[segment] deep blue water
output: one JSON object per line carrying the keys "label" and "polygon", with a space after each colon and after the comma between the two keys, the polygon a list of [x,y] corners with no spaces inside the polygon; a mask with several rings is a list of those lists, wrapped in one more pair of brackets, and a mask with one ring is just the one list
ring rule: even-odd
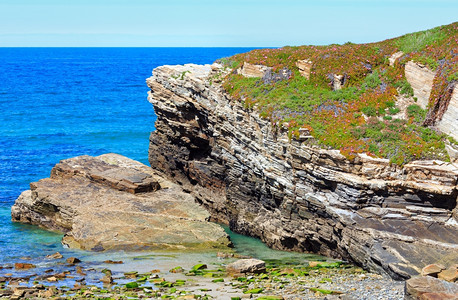
{"label": "deep blue water", "polygon": [[40,256],[58,251],[64,251],[59,243],[61,236],[41,230],[33,226],[11,223],[10,218],[10,208],[21,191],[28,189],[29,183],[49,176],[50,170],[59,160],[84,154],[93,155],[115,152],[147,164],[148,138],[150,132],[154,130],[155,115],[152,106],[148,103],[145,79],[150,76],[153,68],[164,64],[211,63],[219,58],[251,50],[247,48],[0,48],[0,264],[25,256]]}

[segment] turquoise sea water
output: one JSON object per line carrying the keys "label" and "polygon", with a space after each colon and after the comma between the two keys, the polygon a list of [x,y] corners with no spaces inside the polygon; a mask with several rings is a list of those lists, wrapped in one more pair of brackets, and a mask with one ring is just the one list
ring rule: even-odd
{"label": "turquoise sea water", "polygon": [[28,189],[29,183],[49,176],[50,170],[59,160],[84,154],[97,155],[109,152],[116,152],[147,164],[147,157],[149,133],[154,130],[155,115],[153,108],[147,100],[147,88],[145,81],[155,67],[166,64],[211,63],[219,58],[250,50],[246,48],[0,48],[0,263],[22,256],[31,256],[60,249],[60,236],[40,230],[35,227],[10,223],[10,208],[21,191]]}
{"label": "turquoise sea water", "polygon": [[[150,76],[153,68],[163,64],[210,63],[219,58],[251,50],[246,48],[0,48],[0,265],[20,261],[28,261],[41,264],[44,256],[59,251],[67,257],[73,255],[88,261],[103,261],[104,255],[61,248],[61,235],[40,229],[34,226],[10,222],[10,208],[21,192],[29,188],[29,183],[49,176],[50,170],[59,160],[84,154],[93,155],[115,152],[147,164],[148,140],[150,132],[154,130],[155,115],[152,106],[148,103],[145,79]],[[274,252],[256,240],[233,234],[234,243],[242,253],[260,257],[289,257],[293,254]],[[127,253],[112,254],[111,259],[124,259]],[[170,260],[177,259],[171,255]]]}

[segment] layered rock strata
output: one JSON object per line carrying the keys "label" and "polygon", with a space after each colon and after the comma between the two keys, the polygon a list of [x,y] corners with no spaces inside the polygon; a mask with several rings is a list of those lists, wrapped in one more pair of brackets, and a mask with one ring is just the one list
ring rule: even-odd
{"label": "layered rock strata", "polygon": [[453,90],[451,98],[446,111],[437,125],[437,128],[443,132],[448,134],[458,141],[458,84],[456,84]]}
{"label": "layered rock strata", "polygon": [[116,154],[106,154],[98,157],[82,156],[63,160],[52,169],[50,177],[30,184],[31,189],[21,194],[12,208],[12,220],[36,225],[65,233],[63,243],[73,248],[97,251],[114,249],[131,250],[158,249],[211,248],[225,248],[229,243],[228,237],[219,225],[208,222],[209,214],[194,202],[194,198],[175,184],[162,178],[150,168],[140,163]]}
{"label": "layered rock strata", "polygon": [[[151,90],[148,98],[157,113],[156,130],[150,137],[149,161],[153,167],[164,171],[169,177],[190,191],[211,214],[213,220],[229,224],[231,229],[243,234],[258,237],[273,248],[298,251],[310,251],[355,262],[369,270],[388,274],[397,279],[407,278],[420,272],[423,266],[433,263],[448,265],[458,262],[458,247],[456,240],[458,233],[457,188],[458,170],[456,165],[439,161],[417,161],[402,167],[391,165],[388,160],[359,155],[354,161],[349,161],[337,151],[320,149],[295,140],[289,141],[286,130],[260,117],[256,111],[245,109],[242,103],[230,98],[212,78],[220,78],[228,71],[218,64],[208,65],[163,66],[155,69],[147,82]],[[176,75],[186,72],[183,78]]]}
{"label": "layered rock strata", "polygon": [[428,105],[433,83],[434,78],[436,73],[432,71],[427,67],[423,65],[416,63],[412,61],[408,61],[405,67],[405,74],[406,78],[412,87],[414,95],[417,99],[418,105],[424,109],[426,109]]}
{"label": "layered rock strata", "polygon": [[[429,102],[434,103],[434,99],[430,99],[434,79],[437,74],[428,68],[429,67],[410,61],[405,65],[405,71],[406,79],[412,87],[414,95],[417,99],[417,104],[424,109],[429,109],[430,111]],[[458,84],[455,83],[449,86],[451,95],[450,100],[446,102],[443,109],[439,107],[439,110],[443,110],[442,113],[433,114],[432,125],[436,125],[437,129],[451,136],[456,140],[458,140]],[[452,159],[456,157],[448,151]]]}

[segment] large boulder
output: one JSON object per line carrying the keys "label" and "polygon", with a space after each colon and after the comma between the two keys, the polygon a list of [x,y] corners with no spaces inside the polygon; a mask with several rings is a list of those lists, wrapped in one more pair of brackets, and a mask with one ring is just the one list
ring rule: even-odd
{"label": "large boulder", "polygon": [[163,179],[148,166],[116,154],[107,154],[96,157],[80,156],[62,161],[53,168],[50,177],[30,184],[31,189],[22,193],[12,208],[12,221],[34,224],[49,229],[65,233],[63,243],[71,247],[97,251],[112,249],[135,250],[155,248],[168,248],[177,249],[201,247],[226,247],[229,243],[227,235],[219,225],[206,221],[210,215],[195,202],[194,197],[184,191],[177,185]]}
{"label": "large boulder", "polygon": [[405,286],[405,300],[430,299],[458,299],[458,284],[449,282],[432,277],[428,276],[423,276],[419,277],[414,277],[406,281]]}

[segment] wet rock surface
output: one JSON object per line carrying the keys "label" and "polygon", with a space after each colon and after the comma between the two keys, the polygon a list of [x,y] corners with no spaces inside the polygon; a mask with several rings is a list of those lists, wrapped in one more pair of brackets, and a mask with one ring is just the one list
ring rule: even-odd
{"label": "wet rock surface", "polygon": [[[160,66],[146,82],[151,89],[148,100],[153,104],[157,115],[156,130],[150,137],[149,161],[153,168],[164,171],[170,179],[182,185],[211,213],[212,220],[228,224],[233,231],[259,238],[273,248],[298,251],[309,251],[354,262],[368,270],[389,275],[397,279],[405,279],[420,273],[425,265],[436,263],[449,265],[458,262],[458,246],[455,239],[458,235],[457,188],[458,169],[456,164],[437,161],[416,161],[401,167],[390,164],[388,160],[359,155],[351,162],[337,151],[320,149],[304,142],[289,139],[286,130],[260,117],[256,111],[244,108],[243,104],[228,97],[219,84],[210,78],[221,77],[228,71],[217,65]],[[178,76],[187,70],[184,79]]]}
{"label": "wet rock surface", "polygon": [[[226,247],[229,243],[226,233],[219,225],[208,222],[209,214],[195,203],[195,198],[175,184],[163,179],[150,168],[140,163],[116,154],[107,154],[96,157],[84,156],[63,160],[52,169],[50,177],[30,184],[31,189],[22,193],[12,208],[12,217],[14,221],[38,225],[47,229],[60,231],[64,233],[63,243],[70,247],[95,251],[112,250],[138,250],[155,248],[178,249],[210,247]],[[67,262],[73,264],[78,262]]]}
{"label": "wet rock surface", "polygon": [[[252,274],[234,275],[229,272],[228,267],[234,259],[230,258],[220,259],[215,256],[210,261],[193,265],[196,261],[188,261],[183,266],[168,265],[169,272],[164,268],[151,270],[153,261],[144,260],[142,271],[131,271],[127,265],[120,270],[112,270],[103,266],[93,265],[84,261],[77,267],[66,264],[61,265],[56,261],[52,262],[57,270],[36,274],[21,274],[11,275],[0,283],[0,299],[135,299],[139,298],[152,299],[238,299],[242,298],[265,299],[368,299],[403,299],[402,284],[380,275],[368,273],[359,268],[338,261],[322,261],[312,267],[306,261],[294,263],[284,263],[279,260],[266,261],[262,274]],[[171,272],[178,269],[184,272]]]}

